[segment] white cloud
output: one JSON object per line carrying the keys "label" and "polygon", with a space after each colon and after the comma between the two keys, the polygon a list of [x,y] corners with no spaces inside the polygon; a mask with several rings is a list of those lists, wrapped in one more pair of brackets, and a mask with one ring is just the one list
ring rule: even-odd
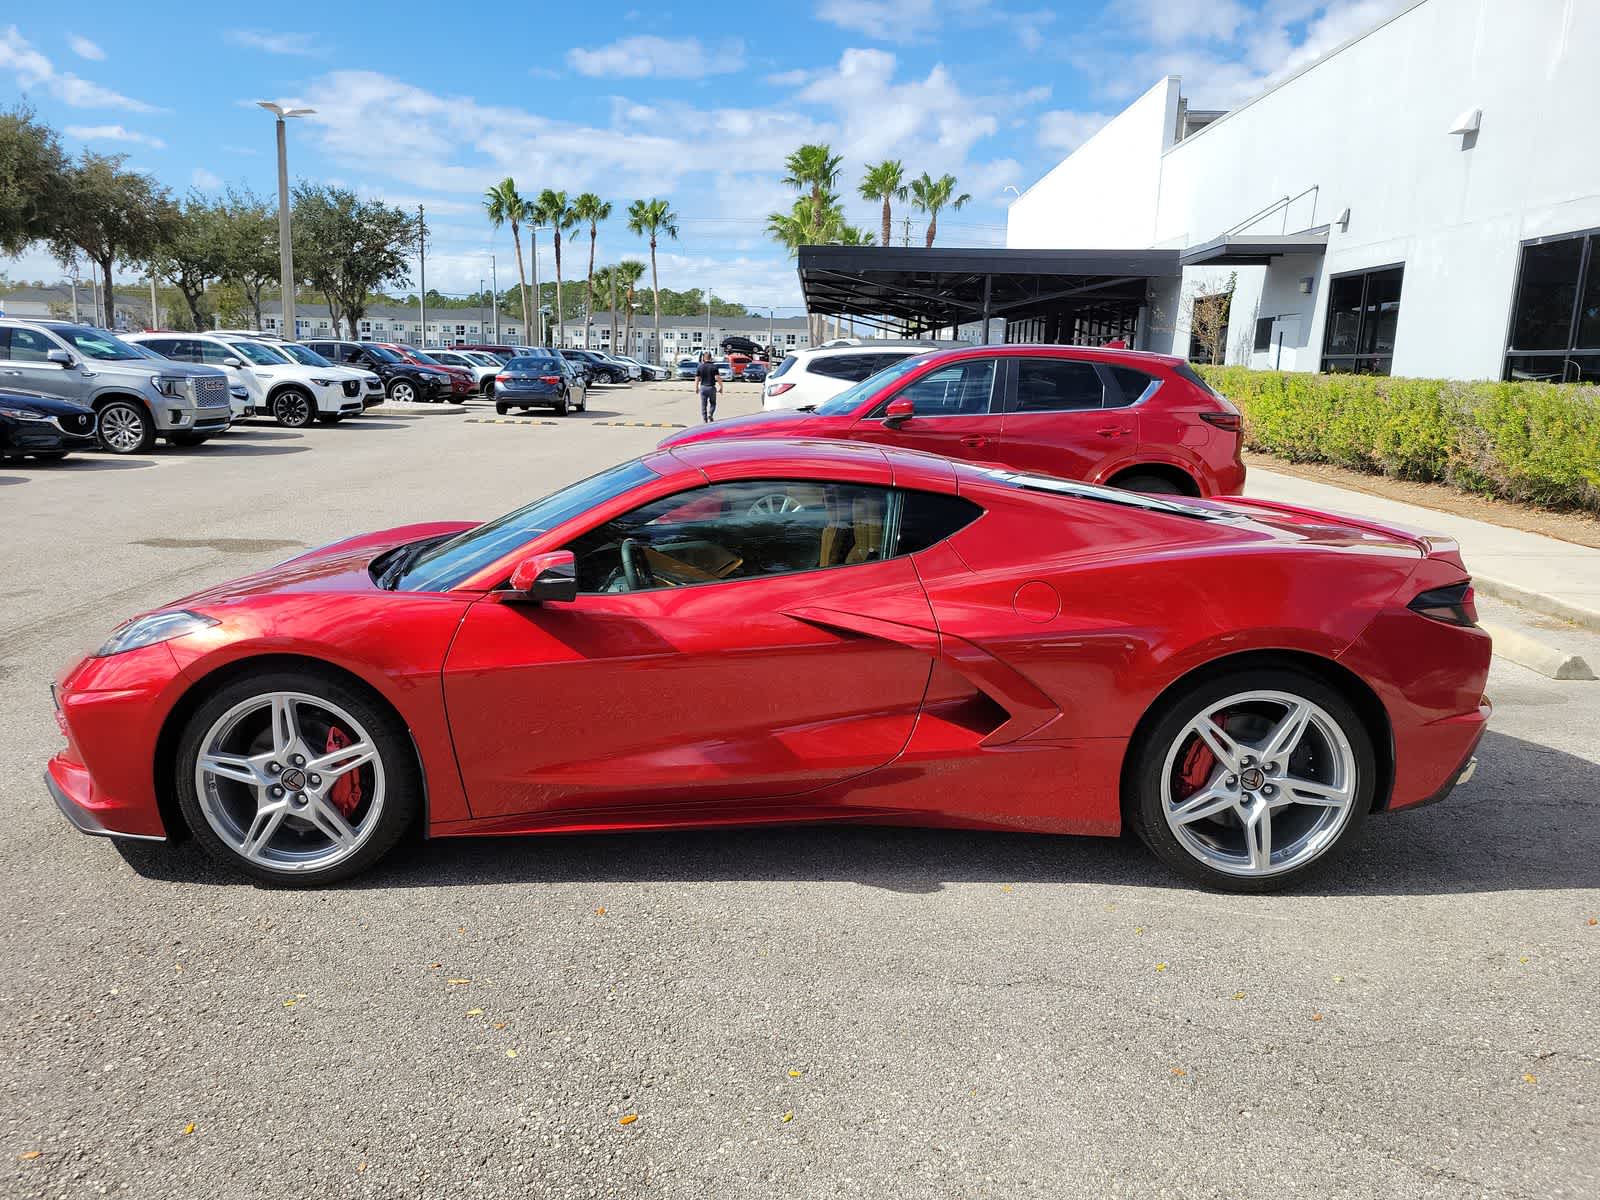
{"label": "white cloud", "polygon": [[103,61],[106,57],[104,50],[94,42],[78,35],[69,33],[67,37],[69,48],[80,57],[89,61]]}
{"label": "white cloud", "polygon": [[707,47],[696,38],[670,39],[652,35],[639,35],[625,38],[594,50],[575,48],[567,53],[567,62],[582,75],[593,77],[642,78],[693,78],[742,70],[745,65],[744,44],[735,38],[714,47]]}
{"label": "white cloud", "polygon": [[1230,40],[1254,14],[1239,0],[1209,0],[1205,3],[1196,3],[1192,0],[1125,0],[1121,10],[1137,31],[1155,42],[1163,44],[1189,43],[1198,40]]}
{"label": "white cloud", "polygon": [[925,39],[941,23],[934,0],[821,0],[815,13],[819,20],[884,41],[907,42]]}
{"label": "white cloud", "polygon": [[307,33],[235,29],[225,33],[224,40],[232,45],[276,55],[299,56],[319,56],[326,53],[326,47],[319,35]]}
{"label": "white cloud", "polygon": [[195,168],[191,175],[191,183],[200,190],[212,191],[222,187],[223,180],[217,175],[205,168]]}
{"label": "white cloud", "polygon": [[1040,114],[1037,135],[1038,144],[1046,148],[1070,153],[1091,137],[1111,119],[1109,115],[1097,112],[1084,112],[1069,110],[1056,110]]}
{"label": "white cloud", "polygon": [[119,124],[90,126],[68,125],[64,131],[67,135],[83,141],[116,141],[143,145],[156,149],[165,148],[165,142],[160,138],[129,129]]}
{"label": "white cloud", "polygon": [[128,97],[67,72],[58,71],[52,62],[22,37],[17,27],[13,25],[0,30],[0,71],[8,71],[15,76],[19,88],[40,87],[63,103],[72,107],[93,108],[117,108],[137,112],[154,112],[161,111],[149,104]]}

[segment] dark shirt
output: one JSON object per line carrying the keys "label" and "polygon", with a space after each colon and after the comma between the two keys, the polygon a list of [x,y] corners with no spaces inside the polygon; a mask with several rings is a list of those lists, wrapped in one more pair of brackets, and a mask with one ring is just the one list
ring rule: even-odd
{"label": "dark shirt", "polygon": [[698,365],[696,376],[700,388],[715,387],[719,377],[717,366],[712,362],[703,362]]}

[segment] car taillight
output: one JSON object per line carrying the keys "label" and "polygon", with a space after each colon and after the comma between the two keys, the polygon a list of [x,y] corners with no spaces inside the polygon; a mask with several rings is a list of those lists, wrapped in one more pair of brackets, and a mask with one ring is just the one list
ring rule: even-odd
{"label": "car taillight", "polygon": [[498,383],[507,383],[511,381],[511,376],[507,374],[497,374],[494,380]]}
{"label": "car taillight", "polygon": [[1200,416],[1202,420],[1220,429],[1230,432],[1238,432],[1242,427],[1242,419],[1239,413],[1219,412],[1200,412]]}
{"label": "car taillight", "polygon": [[1414,598],[1408,606],[1414,612],[1434,620],[1464,626],[1476,626],[1478,618],[1475,602],[1475,595],[1471,581],[1425,591]]}
{"label": "car taillight", "polygon": [[553,385],[559,384],[561,380],[559,376],[551,375],[545,375],[539,377],[542,383]]}
{"label": "car taillight", "polygon": [[774,396],[781,395],[793,388],[794,384],[786,382],[768,384],[767,394]]}

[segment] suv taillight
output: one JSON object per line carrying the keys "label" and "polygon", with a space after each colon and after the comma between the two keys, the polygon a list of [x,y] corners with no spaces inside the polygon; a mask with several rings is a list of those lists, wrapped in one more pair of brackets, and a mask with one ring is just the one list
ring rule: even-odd
{"label": "suv taillight", "polygon": [[1199,415],[1202,420],[1213,426],[1229,432],[1238,432],[1242,427],[1242,419],[1239,413],[1221,412],[1201,412]]}
{"label": "suv taillight", "polygon": [[1415,597],[1408,606],[1411,611],[1434,620],[1462,626],[1476,626],[1478,618],[1475,602],[1475,594],[1470,580],[1459,584],[1427,590]]}
{"label": "suv taillight", "polygon": [[781,395],[793,388],[794,384],[786,382],[778,382],[776,383],[770,383],[767,388],[767,394],[774,396]]}

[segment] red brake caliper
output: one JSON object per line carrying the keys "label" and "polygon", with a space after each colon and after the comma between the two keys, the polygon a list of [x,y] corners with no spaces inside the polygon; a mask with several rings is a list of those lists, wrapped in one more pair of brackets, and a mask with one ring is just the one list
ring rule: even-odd
{"label": "red brake caliper", "polygon": [[[329,793],[329,798],[345,817],[349,818],[360,804],[362,797],[358,771],[352,770],[347,772],[334,783]],[[325,749],[328,754],[351,745],[351,740],[338,726],[330,726]]]}
{"label": "red brake caliper", "polygon": [[[1179,776],[1184,786],[1184,799],[1200,790],[1209,780],[1217,762],[1214,752],[1204,741],[1197,737],[1185,754],[1179,766]],[[1227,713],[1219,714],[1218,726],[1226,732]]]}

